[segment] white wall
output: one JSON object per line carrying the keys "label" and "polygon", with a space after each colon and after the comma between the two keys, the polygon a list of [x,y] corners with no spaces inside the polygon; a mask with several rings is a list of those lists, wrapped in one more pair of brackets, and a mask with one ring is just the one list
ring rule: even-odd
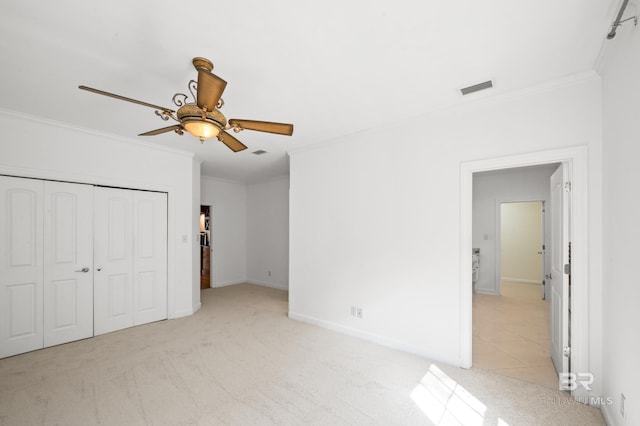
{"label": "white wall", "polygon": [[[603,82],[603,135],[604,183],[603,187],[604,219],[604,266],[603,293],[597,296],[602,298],[604,307],[604,336],[602,344],[604,353],[604,395],[614,398],[614,405],[602,407],[611,425],[640,425],[640,394],[638,384],[640,380],[640,339],[638,332],[640,321],[640,275],[638,269],[638,243],[640,239],[640,193],[638,189],[640,182],[640,140],[638,136],[640,128],[640,46],[640,27],[634,27],[632,23],[627,23],[618,29],[616,37],[606,42],[604,54],[600,66]],[[626,396],[626,420],[620,414],[620,393]]]}
{"label": "white wall", "polygon": [[226,181],[204,176],[201,179],[201,205],[213,205],[213,210],[211,223],[212,233],[212,262],[213,268],[212,287],[217,287],[247,282],[247,190],[245,184]]}
{"label": "white wall", "polygon": [[[499,202],[532,201],[539,200],[548,203],[549,197],[549,178],[558,165],[550,165],[498,170],[473,174],[473,236],[472,241],[473,247],[480,248],[480,260],[479,279],[476,285],[476,291],[493,294],[499,294],[499,276],[496,272],[497,264],[496,249],[500,245],[496,244],[499,233],[497,227],[497,206]],[[549,241],[549,225],[548,220],[545,227],[545,239]]]}
{"label": "white wall", "polygon": [[191,235],[193,235],[193,243],[191,244],[192,252],[192,303],[196,310],[201,307],[200,298],[200,258],[201,254],[200,249],[200,222],[199,224],[201,182],[200,178],[201,160],[193,157],[192,180],[192,224]]}
{"label": "white wall", "polygon": [[193,272],[195,263],[193,245],[197,231],[194,227],[193,195],[195,170],[198,166],[191,154],[160,148],[131,139],[124,139],[77,129],[61,124],[0,110],[0,127],[2,131],[0,146],[0,174],[87,183],[168,192],[168,312],[170,318],[191,314],[198,308],[200,293],[194,291]]}
{"label": "white wall", "polygon": [[[468,103],[462,107],[434,113],[402,123],[348,136],[331,144],[291,153],[289,315],[294,318],[318,324],[456,365],[461,365],[460,282],[460,263],[460,162],[587,144],[589,151],[589,198],[595,208],[589,219],[590,257],[590,288],[600,289],[599,265],[600,223],[601,139],[600,80],[591,73],[550,85],[507,96]],[[350,316],[351,305],[363,307],[363,320]],[[597,323],[600,319],[597,309],[592,316]],[[597,364],[600,356],[596,353],[590,358]]]}
{"label": "white wall", "polygon": [[289,190],[289,179],[284,178],[248,186],[242,183],[221,180],[216,178],[201,176],[201,205],[213,205],[212,222],[213,268],[212,287],[217,287],[247,282],[283,289],[288,289],[288,274],[289,270],[288,245],[289,214],[288,210]]}
{"label": "white wall", "polygon": [[247,251],[248,281],[254,283],[282,289],[288,289],[289,223],[289,178],[285,178],[277,180],[247,186]]}

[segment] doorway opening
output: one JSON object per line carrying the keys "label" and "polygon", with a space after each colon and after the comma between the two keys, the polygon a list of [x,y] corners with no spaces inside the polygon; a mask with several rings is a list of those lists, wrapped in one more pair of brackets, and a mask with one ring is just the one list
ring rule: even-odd
{"label": "doorway opening", "polygon": [[200,212],[200,286],[201,290],[211,288],[212,264],[212,245],[211,241],[212,233],[212,206],[206,205],[201,205]]}
{"label": "doorway opening", "polygon": [[[460,367],[467,368],[472,367],[473,341],[473,299],[472,262],[473,237],[473,206],[477,201],[474,196],[473,181],[474,173],[512,169],[520,167],[549,165],[553,163],[562,163],[567,173],[572,207],[568,213],[569,217],[567,231],[572,235],[570,276],[573,283],[581,283],[572,287],[570,305],[565,307],[571,310],[572,319],[570,324],[571,342],[571,349],[566,352],[571,362],[571,371],[591,371],[589,360],[589,311],[588,296],[589,292],[588,269],[588,229],[587,188],[588,179],[587,166],[587,148],[583,146],[538,152],[513,156],[466,162],[461,164],[460,175],[461,182],[460,261],[460,299],[461,303],[460,318]],[[584,398],[588,396],[587,391],[577,388],[571,391],[573,398]]]}
{"label": "doorway opening", "polygon": [[[557,164],[503,170],[474,174],[474,197],[479,198],[474,214],[474,247],[482,246],[481,252],[487,261],[495,260],[495,268],[485,268],[483,281],[473,289],[473,366],[478,368],[540,385],[552,389],[558,389],[558,378],[551,359],[550,315],[549,302],[544,300],[543,283],[545,258],[544,205],[549,193],[549,177]],[[495,218],[488,218],[486,209],[495,214]],[[489,253],[495,240],[494,257]]]}
{"label": "doorway opening", "polygon": [[[496,258],[499,263],[499,274],[497,274],[499,294],[502,294],[503,283],[513,283],[530,284],[529,290],[523,290],[529,293],[538,294],[541,299],[546,299],[545,290],[546,261],[545,200],[535,201],[516,201],[500,202],[497,210],[499,225],[497,229],[499,233],[497,254]],[[549,177],[545,177],[545,168],[541,165],[542,178],[541,183],[548,185]],[[553,167],[558,167],[554,163]]]}

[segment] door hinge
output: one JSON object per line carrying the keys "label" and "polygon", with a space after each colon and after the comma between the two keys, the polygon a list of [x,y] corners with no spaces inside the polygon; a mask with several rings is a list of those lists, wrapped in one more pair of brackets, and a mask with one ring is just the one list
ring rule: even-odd
{"label": "door hinge", "polygon": [[564,187],[565,191],[570,192],[571,192],[572,186],[571,182],[570,181],[566,181],[568,182],[565,182]]}
{"label": "door hinge", "polygon": [[571,353],[571,348],[569,346],[565,346],[563,350],[563,355],[566,357],[570,357]]}
{"label": "door hinge", "polygon": [[571,264],[569,263],[564,265],[564,273],[568,275],[572,274],[571,273]]}

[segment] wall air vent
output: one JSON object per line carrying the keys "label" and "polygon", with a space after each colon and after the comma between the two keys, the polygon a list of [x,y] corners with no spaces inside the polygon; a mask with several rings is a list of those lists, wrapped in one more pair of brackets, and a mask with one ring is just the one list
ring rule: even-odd
{"label": "wall air vent", "polygon": [[462,95],[466,95],[483,90],[488,89],[493,87],[493,84],[491,80],[489,80],[484,82],[473,85],[460,89]]}
{"label": "wall air vent", "polygon": [[257,150],[251,153],[254,153],[252,154],[259,155],[265,154],[268,152],[264,150]]}

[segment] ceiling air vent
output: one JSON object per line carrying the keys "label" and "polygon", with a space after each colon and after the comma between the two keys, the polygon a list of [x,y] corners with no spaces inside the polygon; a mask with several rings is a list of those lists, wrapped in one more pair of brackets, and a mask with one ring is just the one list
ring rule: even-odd
{"label": "ceiling air vent", "polygon": [[488,89],[493,87],[492,81],[490,80],[489,80],[484,82],[473,85],[460,89],[462,95],[466,95],[483,90]]}
{"label": "ceiling air vent", "polygon": [[252,154],[259,155],[265,154],[268,152],[264,150],[257,150],[251,153],[254,153]]}

